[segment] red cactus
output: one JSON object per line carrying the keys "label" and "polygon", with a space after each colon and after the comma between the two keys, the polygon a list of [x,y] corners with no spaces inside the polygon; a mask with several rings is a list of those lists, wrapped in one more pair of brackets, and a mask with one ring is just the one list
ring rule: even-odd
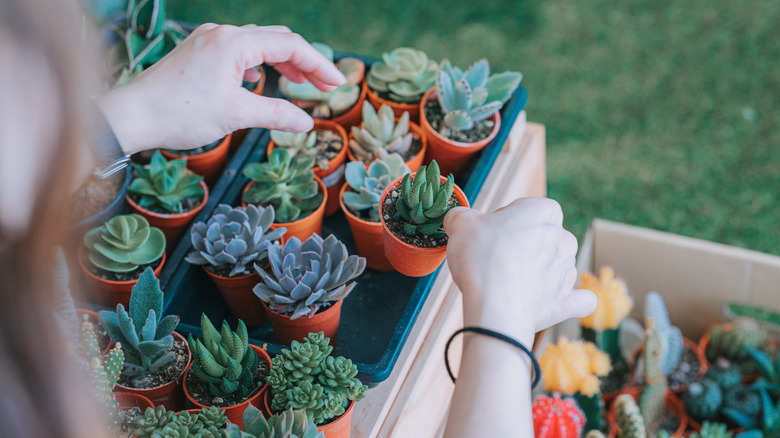
{"label": "red cactus", "polygon": [[574,400],[570,398],[562,399],[557,395],[552,397],[540,396],[534,402],[532,409],[534,430],[536,438],[578,438],[582,432],[585,422],[585,417],[583,413],[579,408]]}

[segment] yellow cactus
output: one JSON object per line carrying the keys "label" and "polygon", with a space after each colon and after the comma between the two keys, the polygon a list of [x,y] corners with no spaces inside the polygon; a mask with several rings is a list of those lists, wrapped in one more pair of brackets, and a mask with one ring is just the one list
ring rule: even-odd
{"label": "yellow cactus", "polygon": [[581,341],[569,341],[562,338],[558,343],[548,346],[539,361],[542,372],[543,382],[545,389],[570,395],[578,392],[589,397],[599,392],[599,376],[605,376],[610,370],[610,363],[608,355],[598,350],[594,344]]}
{"label": "yellow cactus", "polygon": [[615,271],[610,267],[602,267],[599,272],[599,277],[594,276],[591,272],[586,272],[581,275],[581,284],[578,288],[590,290],[595,293],[598,299],[598,305],[595,313],[580,319],[581,326],[598,331],[617,328],[620,322],[630,313],[633,303],[627,292],[627,287],[624,281],[615,277]]}

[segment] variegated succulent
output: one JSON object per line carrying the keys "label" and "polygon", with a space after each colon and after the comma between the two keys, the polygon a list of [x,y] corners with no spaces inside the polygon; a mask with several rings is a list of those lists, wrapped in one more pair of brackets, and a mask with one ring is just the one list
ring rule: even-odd
{"label": "variegated succulent", "polygon": [[367,170],[362,162],[351,162],[346,165],[345,177],[352,190],[344,193],[343,198],[346,205],[355,212],[367,212],[369,221],[380,222],[380,213],[379,204],[382,193],[391,182],[404,175],[410,173],[410,169],[399,154],[394,153],[389,155],[384,159],[379,159],[371,163]]}
{"label": "variegated succulent", "polygon": [[382,105],[377,113],[369,101],[365,101],[362,109],[363,119],[363,127],[352,127],[353,138],[348,142],[352,152],[359,160],[368,162],[385,157],[391,153],[397,153],[405,157],[408,155],[414,139],[412,134],[409,130],[409,113],[405,111],[396,124],[394,112],[388,105]]}
{"label": "variegated succulent", "polygon": [[391,100],[402,103],[412,103],[419,102],[424,93],[428,91],[434,84],[438,65],[435,61],[430,60],[423,51],[402,47],[382,55],[382,61],[378,61],[373,64],[367,76],[368,87],[378,92],[387,93]]}

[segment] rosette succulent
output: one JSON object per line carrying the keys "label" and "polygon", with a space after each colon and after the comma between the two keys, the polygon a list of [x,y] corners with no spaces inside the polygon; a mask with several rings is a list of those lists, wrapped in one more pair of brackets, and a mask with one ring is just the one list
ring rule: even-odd
{"label": "rosette succulent", "polygon": [[268,383],[271,389],[272,399],[271,408],[276,411],[281,411],[289,408],[305,410],[308,416],[317,424],[321,424],[344,413],[349,401],[359,401],[364,398],[367,387],[356,378],[358,368],[347,358],[330,356],[332,349],[328,339],[320,332],[309,334],[303,342],[293,341],[289,350],[283,349],[281,354],[273,358],[271,371],[268,378]]}
{"label": "rosette succulent", "polygon": [[436,62],[429,59],[423,51],[402,47],[382,55],[382,61],[378,61],[373,64],[367,76],[368,87],[378,92],[388,93],[391,100],[402,103],[412,103],[419,102],[422,97],[434,84],[438,66]]}
{"label": "rosette succulent", "polygon": [[377,113],[369,101],[365,101],[362,108],[363,120],[362,127],[352,127],[352,133],[354,138],[350,139],[349,145],[354,155],[361,160],[368,161],[387,157],[391,153],[397,153],[403,156],[407,156],[413,142],[413,136],[409,131],[409,114],[405,111],[396,124],[394,113],[388,105],[382,105]]}
{"label": "rosette succulent", "polygon": [[128,214],[113,217],[102,225],[87,232],[84,237],[83,241],[88,251],[87,257],[93,265],[106,271],[115,272],[133,272],[141,266],[153,263],[163,255],[166,245],[166,238],[162,231],[158,228],[150,226],[149,222],[143,217],[137,214]]}
{"label": "rosette succulent", "polygon": [[187,437],[200,438],[222,438],[227,420],[224,410],[215,407],[203,408],[197,413],[192,414],[186,411],[182,411],[177,414],[171,411],[167,411],[163,405],[159,405],[155,408],[147,408],[144,414],[138,421],[138,428],[136,432],[140,438],[158,438],[167,437],[183,438]]}
{"label": "rosette succulent", "polygon": [[244,400],[251,392],[255,385],[254,374],[259,362],[258,354],[249,345],[247,328],[242,320],[238,320],[238,326],[236,332],[232,331],[227,323],[223,321],[221,331],[217,331],[206,315],[202,313],[201,322],[202,338],[195,339],[189,334],[188,341],[193,357],[192,369],[198,379],[207,385],[212,395],[216,397]]}
{"label": "rosette succulent", "polygon": [[323,306],[345,298],[354,288],[356,284],[353,280],[365,270],[366,258],[348,254],[346,246],[332,234],[325,239],[315,233],[303,243],[296,237],[292,237],[283,247],[271,246],[268,253],[271,269],[270,274],[256,265],[256,269],[263,281],[255,286],[253,292],[275,312],[290,316],[291,320],[306,316],[311,317]]}
{"label": "rosette succulent", "polygon": [[166,160],[158,150],[154,154],[148,168],[138,164],[133,164],[136,176],[128,187],[128,191],[139,195],[138,205],[146,209],[170,213],[183,213],[182,199],[204,196],[204,190],[200,185],[204,178],[186,169],[186,159]]}
{"label": "rosette succulent", "polygon": [[475,62],[464,71],[452,65],[449,60],[444,59],[436,75],[436,93],[441,109],[444,114],[444,124],[451,129],[459,131],[472,129],[475,122],[486,119],[501,109],[503,105],[511,96],[522,80],[522,74],[515,72],[506,72],[490,75],[489,62],[485,58]]}
{"label": "rosette succulent", "polygon": [[179,317],[174,315],[163,316],[163,295],[158,281],[151,268],[147,268],[141,275],[131,294],[128,313],[120,302],[114,311],[98,311],[98,318],[109,334],[117,343],[121,343],[124,354],[124,373],[132,377],[158,373],[176,363],[178,356],[173,350],[174,339],[172,334],[179,321]]}
{"label": "rosette succulent", "polygon": [[401,183],[400,195],[396,203],[396,212],[394,220],[401,223],[405,234],[411,236],[417,234],[428,235],[435,238],[446,236],[442,229],[444,217],[453,206],[449,202],[454,190],[454,177],[450,174],[444,184],[440,180],[440,171],[438,165],[434,159],[429,166],[421,166],[412,179],[408,173]]}
{"label": "rosette succulent", "polygon": [[345,177],[352,191],[345,191],[343,196],[344,202],[350,209],[356,212],[368,212],[370,221],[380,222],[380,213],[379,204],[382,193],[391,182],[404,175],[410,173],[410,169],[399,154],[393,153],[386,157],[372,162],[367,169],[362,162],[349,162],[346,166]]}
{"label": "rosette succulent", "polygon": [[237,424],[228,424],[224,434],[228,438],[325,438],[324,433],[317,430],[317,426],[307,416],[306,411],[289,409],[273,415],[267,421],[259,410],[249,403],[242,417],[244,427],[243,432]]}
{"label": "rosette succulent", "polygon": [[194,250],[184,259],[191,264],[231,268],[228,277],[234,277],[251,274],[252,262],[260,261],[267,257],[268,248],[287,231],[283,226],[272,231],[268,230],[274,220],[274,210],[272,206],[262,207],[250,204],[245,207],[234,207],[224,204],[220,204],[207,222],[196,222],[191,229],[191,240]]}
{"label": "rosette succulent", "polygon": [[273,205],[277,223],[286,223],[301,219],[309,215],[321,205],[323,196],[318,190],[318,185],[314,178],[312,168],[315,160],[312,156],[301,154],[292,157],[288,151],[278,147],[270,153],[267,162],[248,164],[243,171],[244,175],[255,182],[243,193],[242,200],[248,204]]}
{"label": "rosette succulent", "polygon": [[317,134],[316,130],[300,133],[271,130],[270,135],[276,146],[287,150],[293,159],[299,153],[313,156],[316,160],[317,151],[314,147],[317,142]]}

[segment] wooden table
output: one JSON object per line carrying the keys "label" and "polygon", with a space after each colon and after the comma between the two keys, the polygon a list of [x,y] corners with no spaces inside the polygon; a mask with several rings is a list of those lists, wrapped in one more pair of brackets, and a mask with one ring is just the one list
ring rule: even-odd
{"label": "wooden table", "polygon": [[[355,405],[350,435],[354,438],[379,437],[411,437],[420,438],[441,436],[454,386],[447,375],[443,360],[444,345],[449,336],[462,325],[462,299],[445,263],[409,336],[392,373],[388,379],[368,391],[365,399]],[[526,122],[524,111],[518,118],[479,195],[474,203],[474,208],[483,211],[493,211],[520,196],[546,196],[546,146],[544,125]],[[454,342],[450,352],[451,363],[455,374],[460,361],[461,345],[459,339]]]}

